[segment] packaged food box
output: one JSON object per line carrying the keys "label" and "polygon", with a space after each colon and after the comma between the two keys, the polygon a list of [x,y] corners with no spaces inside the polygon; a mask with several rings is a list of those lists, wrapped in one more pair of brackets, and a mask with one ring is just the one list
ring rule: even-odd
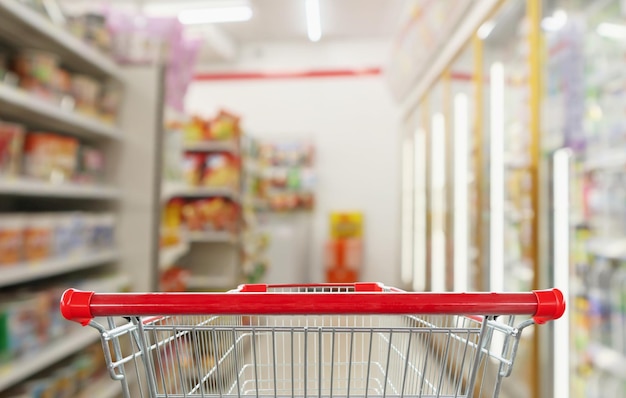
{"label": "packaged food box", "polygon": [[5,363],[17,358],[26,356],[35,352],[40,345],[42,335],[40,328],[41,324],[37,298],[33,295],[29,295],[18,298],[3,297],[0,307],[0,363]]}
{"label": "packaged food box", "polygon": [[204,169],[202,182],[204,186],[221,187],[236,187],[238,184],[239,171],[238,160],[233,155],[226,153],[211,153],[206,155],[204,165]]}
{"label": "packaged food box", "polygon": [[87,248],[86,221],[87,217],[84,213],[76,212],[63,213],[52,214],[54,233],[53,254],[57,257],[73,257],[85,254]]}
{"label": "packaged food box", "polygon": [[76,110],[83,113],[95,116],[98,113],[97,108],[98,98],[102,88],[100,83],[95,79],[85,75],[74,75],[72,78],[72,94],[76,102]]}
{"label": "packaged food box", "polygon": [[75,138],[48,133],[29,133],[26,137],[24,148],[24,172],[26,176],[42,179],[57,183],[71,181],[77,169],[77,155],[79,144]]}
{"label": "packaged food box", "polygon": [[74,180],[79,183],[85,183],[92,184],[101,182],[104,180],[105,166],[105,159],[104,152],[96,148],[86,145],[80,145],[79,149],[76,176]]}
{"label": "packaged food box", "polygon": [[46,260],[52,257],[54,240],[54,218],[47,214],[38,214],[34,215],[29,215],[26,217],[24,233],[24,259],[28,262],[38,262]]}
{"label": "packaged food box", "polygon": [[95,216],[95,223],[93,231],[93,248],[96,250],[107,250],[115,247],[115,231],[117,222],[114,213],[103,213]]}
{"label": "packaged food box", "polygon": [[21,167],[25,132],[24,128],[21,124],[9,123],[0,121],[0,176],[9,176],[13,177],[19,175]]}
{"label": "packaged food box", "polygon": [[59,57],[53,54],[37,50],[22,50],[14,57],[14,70],[18,77],[20,87],[34,94],[45,97],[51,97],[53,93],[53,84],[59,63]]}
{"label": "packaged food box", "polygon": [[22,261],[23,248],[24,242],[24,216],[17,214],[4,214],[0,216],[0,266],[16,265]]}

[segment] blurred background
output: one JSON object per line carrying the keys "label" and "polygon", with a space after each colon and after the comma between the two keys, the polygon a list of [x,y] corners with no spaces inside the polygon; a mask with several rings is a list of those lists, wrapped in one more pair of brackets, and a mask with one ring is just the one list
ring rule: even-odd
{"label": "blurred background", "polygon": [[615,0],[183,0],[0,0],[0,397],[119,397],[122,387],[107,377],[97,334],[64,321],[57,310],[60,294],[69,287],[100,291],[225,291],[244,283],[293,283],[375,281],[412,291],[524,291],[556,286],[565,292],[569,308],[562,320],[524,333],[514,374],[503,384],[503,397],[626,397],[626,2]]}

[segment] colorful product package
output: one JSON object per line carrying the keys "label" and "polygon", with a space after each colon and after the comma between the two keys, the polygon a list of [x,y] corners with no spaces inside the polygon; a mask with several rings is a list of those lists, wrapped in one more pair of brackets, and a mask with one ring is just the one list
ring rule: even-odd
{"label": "colorful product package", "polygon": [[186,183],[191,186],[198,186],[200,183],[203,168],[203,164],[205,160],[205,155],[196,153],[186,153],[184,157],[183,169],[184,179]]}
{"label": "colorful product package", "polygon": [[54,230],[53,253],[56,257],[70,257],[84,254],[86,250],[87,238],[85,223],[88,216],[86,214],[78,212],[72,212],[68,213],[60,213],[51,215]]}
{"label": "colorful product package", "polygon": [[32,354],[40,347],[40,324],[38,308],[39,303],[35,295],[26,295],[21,297],[3,297],[0,307],[0,363],[5,363],[9,362],[14,358],[21,357]]}
{"label": "colorful product package", "polygon": [[212,140],[233,140],[238,138],[240,134],[240,118],[233,114],[223,110],[221,110],[215,118],[210,123],[210,129],[209,138]]}
{"label": "colorful product package", "polygon": [[77,111],[90,115],[97,115],[98,111],[98,107],[97,105],[100,93],[102,89],[101,84],[96,79],[83,75],[73,75],[71,83],[71,91],[76,103],[76,107]]}
{"label": "colorful product package", "polygon": [[104,180],[105,166],[105,157],[103,151],[87,145],[80,145],[78,154],[78,158],[76,175],[74,179],[75,182],[82,183],[93,184],[102,182]]}
{"label": "colorful product package", "polygon": [[24,216],[17,214],[5,214],[0,216],[0,267],[5,266],[18,264],[22,259],[22,254],[24,242]]}
{"label": "colorful product package", "polygon": [[103,213],[95,216],[95,222],[93,232],[92,248],[96,250],[107,250],[113,248],[115,245],[115,235],[116,219],[114,213]]}
{"label": "colorful product package", "polygon": [[17,176],[20,172],[22,160],[22,155],[25,131],[22,125],[12,123],[0,122],[0,176]]}
{"label": "colorful product package", "polygon": [[24,171],[26,176],[50,181],[56,183],[71,181],[76,172],[77,166],[78,141],[74,138],[48,133],[30,133],[26,136],[24,156]]}
{"label": "colorful product package", "polygon": [[178,244],[181,239],[180,233],[182,224],[182,207],[184,203],[183,199],[173,199],[167,203],[163,211],[162,217],[161,240],[161,246],[170,246]]}
{"label": "colorful product package", "polygon": [[239,163],[237,158],[231,154],[225,153],[211,153],[206,155],[204,164],[204,168],[202,181],[202,185],[214,187],[237,187],[239,180]]}
{"label": "colorful product package", "polygon": [[55,76],[59,63],[59,57],[53,54],[36,50],[22,50],[15,56],[13,68],[19,79],[20,87],[36,95],[50,99],[53,95],[53,84]]}
{"label": "colorful product package", "polygon": [[48,214],[27,215],[25,219],[24,240],[24,259],[29,262],[37,262],[45,260],[52,256],[54,248],[54,219]]}

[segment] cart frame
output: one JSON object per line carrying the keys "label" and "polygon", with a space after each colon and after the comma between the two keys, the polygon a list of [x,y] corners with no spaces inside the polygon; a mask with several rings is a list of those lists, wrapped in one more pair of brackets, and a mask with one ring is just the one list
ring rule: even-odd
{"label": "cart frame", "polygon": [[[564,295],[557,289],[518,293],[411,293],[374,283],[351,284],[245,285],[227,293],[101,293],[67,290],[62,297],[61,310],[65,318],[96,328],[100,333],[107,367],[112,378],[122,382],[124,397],[132,397],[130,379],[139,380],[139,396],[152,398],[171,397],[237,397],[248,395],[259,397],[349,397],[467,397],[498,396],[503,378],[510,376],[523,328],[559,318],[565,311]],[[128,323],[116,327],[115,317],[127,317]],[[94,317],[107,317],[107,322],[97,322]],[[526,316],[516,324],[515,316]]]}

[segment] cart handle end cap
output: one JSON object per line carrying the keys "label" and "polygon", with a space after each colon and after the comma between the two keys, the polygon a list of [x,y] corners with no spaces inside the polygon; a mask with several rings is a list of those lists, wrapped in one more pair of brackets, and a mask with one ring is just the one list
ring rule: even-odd
{"label": "cart handle end cap", "polygon": [[543,324],[549,321],[555,320],[561,317],[565,313],[566,306],[563,294],[559,289],[550,289],[548,290],[537,290],[533,291],[537,299],[537,310],[532,319],[538,324]]}
{"label": "cart handle end cap", "polygon": [[73,289],[68,289],[63,294],[61,298],[60,309],[62,314],[66,319],[77,322],[85,326],[93,319],[90,308],[91,299],[94,294],[94,291],[84,291]]}

